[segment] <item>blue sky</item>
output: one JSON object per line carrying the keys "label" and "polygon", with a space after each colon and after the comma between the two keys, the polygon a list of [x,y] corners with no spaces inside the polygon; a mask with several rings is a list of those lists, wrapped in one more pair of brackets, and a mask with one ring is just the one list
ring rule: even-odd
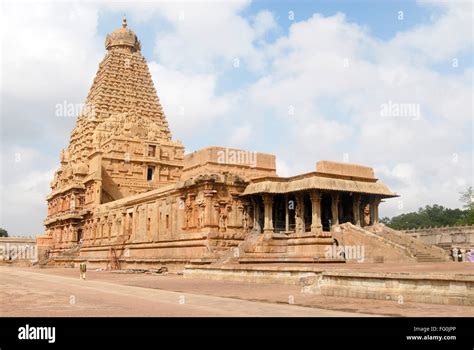
{"label": "blue sky", "polygon": [[[6,1],[2,10],[2,43],[1,116],[2,150],[0,226],[17,235],[40,235],[46,211],[45,199],[53,172],[57,168],[60,150],[66,146],[76,118],[54,116],[55,107],[64,102],[78,104],[83,103],[105,50],[103,45],[106,34],[121,26],[122,15],[127,14],[129,27],[137,33],[174,137],[182,141],[188,152],[211,145],[235,147],[272,153],[277,156],[278,173],[283,176],[314,170],[316,161],[326,159],[364,164],[374,167],[377,176],[402,197],[382,204],[381,215],[391,216],[436,203],[450,207],[460,207],[459,192],[473,183],[472,120],[472,77],[473,67],[472,6],[471,2],[399,1],[299,1],[144,2],[83,2],[63,1],[35,3]],[[381,116],[381,108],[389,103],[418,105],[421,114],[415,117]],[[25,211],[30,219],[24,220]]]}

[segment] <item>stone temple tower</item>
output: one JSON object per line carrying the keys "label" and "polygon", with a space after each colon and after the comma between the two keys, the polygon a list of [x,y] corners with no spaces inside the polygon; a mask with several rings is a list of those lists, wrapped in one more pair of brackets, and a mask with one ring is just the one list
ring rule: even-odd
{"label": "stone temple tower", "polygon": [[55,172],[51,185],[52,193],[47,197],[48,207],[48,214],[45,224],[48,231],[71,229],[91,212],[95,206],[158,188],[177,181],[180,177],[183,166],[184,148],[180,142],[173,141],[163,110],[152,81],[146,61],[140,51],[141,45],[135,33],[127,28],[127,22],[124,16],[122,27],[107,35],[105,43],[106,55],[100,64],[83,109],[77,119],[76,125],[71,134],[68,147],[60,153],[60,168]]}

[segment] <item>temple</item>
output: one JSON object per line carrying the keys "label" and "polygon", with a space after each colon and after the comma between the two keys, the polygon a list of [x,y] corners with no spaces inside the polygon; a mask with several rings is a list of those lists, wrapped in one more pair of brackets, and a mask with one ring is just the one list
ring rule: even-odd
{"label": "temple", "polygon": [[366,166],[328,161],[317,161],[313,172],[291,177],[280,177],[276,174],[275,155],[221,147],[211,147],[186,154],[182,143],[173,139],[136,34],[128,28],[124,17],[122,27],[106,36],[106,54],[99,67],[82,111],[71,134],[68,147],[61,152],[60,165],[51,183],[51,194],[47,197],[48,213],[45,221],[46,233],[38,238],[38,244],[44,254],[57,263],[87,261],[91,264],[111,268],[141,266],[225,263],[229,259],[240,262],[310,262],[342,261],[340,257],[328,256],[326,248],[341,240],[338,236],[344,231],[348,240],[365,232],[365,236],[377,243],[373,228],[377,227],[379,205],[385,199],[398,196],[375,178],[373,169]]}

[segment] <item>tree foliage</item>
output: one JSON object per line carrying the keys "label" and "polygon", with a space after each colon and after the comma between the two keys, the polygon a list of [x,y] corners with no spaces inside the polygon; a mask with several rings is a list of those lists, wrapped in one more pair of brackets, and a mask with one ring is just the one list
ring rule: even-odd
{"label": "tree foliage", "polygon": [[461,192],[460,195],[461,193],[460,201],[465,204],[463,206],[465,209],[473,211],[474,209],[474,191],[471,185],[465,192]]}
{"label": "tree foliage", "polygon": [[461,193],[460,201],[464,203],[463,208],[465,209],[454,209],[446,208],[440,205],[435,204],[431,206],[429,204],[423,208],[419,208],[417,212],[406,213],[391,218],[385,217],[379,221],[394,229],[405,230],[415,228],[440,226],[470,225],[474,224],[474,192],[472,187],[469,187],[466,191]]}
{"label": "tree foliage", "polygon": [[8,233],[5,229],[1,228],[0,229],[0,237],[8,237]]}

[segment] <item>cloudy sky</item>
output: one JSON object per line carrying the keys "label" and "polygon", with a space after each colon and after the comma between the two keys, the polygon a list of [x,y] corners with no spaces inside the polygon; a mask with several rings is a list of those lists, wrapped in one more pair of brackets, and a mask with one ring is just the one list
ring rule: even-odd
{"label": "cloudy sky", "polygon": [[459,193],[473,183],[473,31],[473,15],[471,2],[397,1],[311,1],[268,1],[104,2],[44,1],[2,1],[1,18],[0,86],[1,90],[1,132],[0,225],[14,235],[42,234],[50,179],[59,163],[59,151],[67,145],[76,118],[54,115],[58,104],[79,104],[83,102],[105,51],[103,43],[106,34],[120,27],[123,14],[127,15],[129,26],[138,35],[174,137],[184,143],[188,152],[210,145],[234,147],[277,154],[278,175],[286,176],[315,170],[315,161],[325,159],[365,164],[375,168],[376,176],[402,197],[382,203],[380,216],[393,216],[435,203],[450,207],[460,207]]}

